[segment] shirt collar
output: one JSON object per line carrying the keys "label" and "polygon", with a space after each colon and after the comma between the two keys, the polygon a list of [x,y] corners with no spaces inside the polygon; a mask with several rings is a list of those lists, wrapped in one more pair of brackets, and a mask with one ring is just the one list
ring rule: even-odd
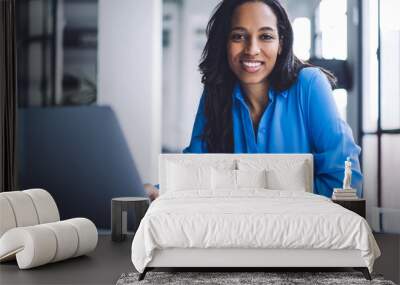
{"label": "shirt collar", "polygon": [[[233,90],[233,98],[238,100],[242,102],[243,103],[245,103],[244,94],[244,93],[239,83],[236,83]],[[273,102],[276,96],[280,95],[285,98],[287,98],[288,93],[287,90],[281,91],[281,92],[276,90],[271,87],[270,88],[268,94],[270,102]]]}

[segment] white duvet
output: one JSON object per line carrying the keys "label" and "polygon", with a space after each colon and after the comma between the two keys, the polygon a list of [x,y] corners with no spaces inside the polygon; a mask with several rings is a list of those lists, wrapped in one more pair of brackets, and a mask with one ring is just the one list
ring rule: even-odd
{"label": "white duvet", "polygon": [[175,248],[241,248],[340,249],[359,249],[366,265],[372,273],[373,262],[380,255],[380,251],[365,219],[321,196],[305,192],[295,191],[283,191],[259,189],[243,189],[239,191],[224,191],[220,190],[216,193],[196,191],[172,192],[161,196],[151,204],[136,233],[132,245],[132,261],[136,269],[141,273],[152,258],[155,249]]}

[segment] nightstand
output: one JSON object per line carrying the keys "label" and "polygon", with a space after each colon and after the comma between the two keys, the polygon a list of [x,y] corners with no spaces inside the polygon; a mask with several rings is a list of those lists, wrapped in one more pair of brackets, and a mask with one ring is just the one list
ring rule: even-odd
{"label": "nightstand", "polygon": [[128,210],[130,208],[134,210],[135,216],[135,223],[134,232],[136,232],[141,220],[144,216],[149,206],[149,199],[144,197],[120,197],[118,198],[113,198],[111,202],[111,206],[112,212],[111,217],[112,241],[117,241],[119,242],[125,240],[126,236],[128,232],[127,226]]}
{"label": "nightstand", "polygon": [[348,200],[332,199],[333,202],[340,205],[345,208],[350,210],[358,214],[362,217],[365,218],[366,216],[366,200],[364,199],[356,199]]}

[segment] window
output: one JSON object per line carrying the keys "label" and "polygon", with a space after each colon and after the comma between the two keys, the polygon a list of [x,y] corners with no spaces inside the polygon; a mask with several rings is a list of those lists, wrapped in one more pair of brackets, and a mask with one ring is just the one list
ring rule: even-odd
{"label": "window", "polygon": [[366,11],[364,18],[366,19],[364,26],[364,45],[365,49],[363,58],[364,66],[364,73],[363,80],[364,84],[363,91],[363,116],[362,123],[364,132],[376,132],[377,128],[378,114],[378,59],[377,55],[378,47],[378,1],[372,1],[370,0],[366,2],[365,12]]}
{"label": "window", "polygon": [[[317,57],[329,60],[333,59],[340,60],[347,60],[347,0],[322,0],[317,11],[316,22],[316,30],[317,34],[316,47],[316,55]],[[336,103],[339,112],[343,120],[347,119],[346,112],[347,114],[347,98],[348,94],[346,89],[335,89],[333,92],[334,99]]]}
{"label": "window", "polygon": [[400,0],[385,0],[380,2],[380,59],[381,63],[380,68],[380,73],[381,119],[381,129],[400,129],[400,69],[400,21],[398,18],[398,13],[400,10]]}
{"label": "window", "polygon": [[347,59],[347,14],[346,16],[347,8],[347,0],[322,0],[319,7],[319,23],[320,45],[320,57],[327,59]]}
{"label": "window", "polygon": [[296,18],[293,22],[294,43],[293,46],[294,54],[299,58],[303,60],[307,60],[310,58],[311,38],[311,26],[309,18],[301,17],[300,18]]}
{"label": "window", "polygon": [[16,1],[16,11],[18,74],[18,93],[19,107],[49,107],[69,105],[88,105],[96,103],[97,97],[97,56],[98,0],[69,0],[62,1],[52,0],[50,1]]}
{"label": "window", "polygon": [[347,91],[344,89],[334,89],[333,92],[334,99],[336,103],[338,110],[342,119],[346,121],[347,115],[346,117],[347,107]]}
{"label": "window", "polygon": [[[365,75],[363,76],[364,86],[362,132],[363,158],[363,168],[365,176],[364,189],[369,206],[375,206],[378,211],[370,211],[369,221],[373,221],[378,217],[379,222],[375,224],[374,230],[394,232],[400,231],[399,227],[394,227],[392,221],[398,220],[400,213],[400,197],[398,187],[400,183],[398,172],[400,165],[400,154],[399,149],[400,139],[400,24],[397,13],[400,9],[400,2],[396,0],[368,0],[365,7],[364,18],[368,17],[368,21],[365,25],[364,42],[365,51],[364,57]],[[374,216],[375,212],[380,214]]]}

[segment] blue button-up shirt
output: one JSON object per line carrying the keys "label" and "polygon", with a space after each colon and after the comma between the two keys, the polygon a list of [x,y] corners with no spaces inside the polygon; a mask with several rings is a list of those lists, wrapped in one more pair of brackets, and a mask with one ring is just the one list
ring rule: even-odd
{"label": "blue button-up shirt", "polygon": [[[355,144],[351,129],[340,117],[332,94],[331,87],[325,75],[317,68],[303,68],[300,72],[297,80],[289,89],[279,92],[270,88],[268,92],[269,102],[260,120],[257,134],[254,130],[249,108],[244,99],[244,93],[238,83],[235,87],[233,93],[233,102],[232,109],[233,123],[234,153],[312,153],[314,157],[314,192],[331,198],[333,188],[341,188],[344,175],[344,163],[347,157],[350,157],[352,164],[352,187],[357,189],[358,196],[362,198],[362,177],[359,162],[360,147]],[[204,108],[204,93],[199,106],[194,125],[190,145],[182,152],[189,153],[207,153],[207,145],[201,138],[205,123]]]}

